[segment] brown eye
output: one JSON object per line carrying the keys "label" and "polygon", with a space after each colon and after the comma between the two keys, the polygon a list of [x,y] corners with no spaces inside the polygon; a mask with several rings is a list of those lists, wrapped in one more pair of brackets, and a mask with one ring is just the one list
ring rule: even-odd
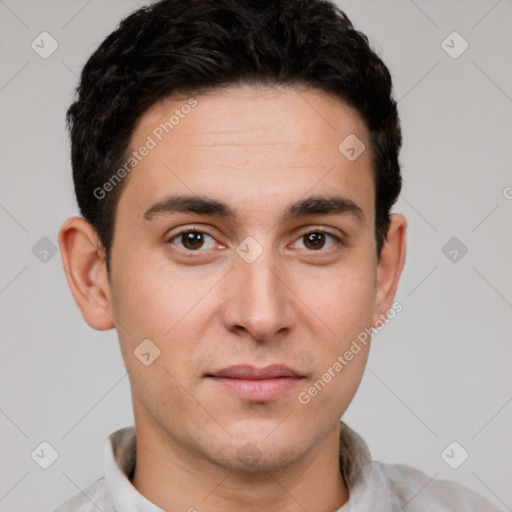
{"label": "brown eye", "polygon": [[[211,239],[214,242],[215,242],[213,238],[206,233],[199,231],[183,231],[175,235],[167,241],[174,244],[183,249],[187,251],[191,251],[198,252],[199,249],[204,248],[206,237]],[[214,247],[215,243],[213,243],[211,247],[205,247],[208,248]]]}
{"label": "brown eye", "polygon": [[302,235],[299,240],[302,240],[305,247],[310,251],[319,251],[325,248],[328,238],[331,238],[333,241],[330,247],[334,246],[341,243],[341,239],[333,234],[328,233],[324,231],[314,231]]}
{"label": "brown eye", "polygon": [[191,250],[197,249],[202,246],[204,242],[204,238],[202,233],[198,232],[189,232],[180,235],[184,247]]}
{"label": "brown eye", "polygon": [[325,233],[311,233],[304,236],[305,245],[309,248],[315,250],[321,249],[325,244]]}

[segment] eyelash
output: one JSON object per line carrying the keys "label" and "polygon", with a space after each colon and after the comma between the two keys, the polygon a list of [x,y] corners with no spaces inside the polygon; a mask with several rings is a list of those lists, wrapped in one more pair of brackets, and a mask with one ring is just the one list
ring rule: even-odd
{"label": "eyelash", "polygon": [[[327,249],[312,250],[308,250],[307,252],[314,253],[328,253],[335,247],[345,246],[346,244],[343,239],[336,235],[330,232],[323,229],[313,229],[302,233],[298,236],[297,240],[301,239],[311,234],[322,234],[327,235],[334,239],[335,245]],[[191,229],[190,227],[180,231],[176,233],[165,242],[169,244],[172,244],[174,240],[178,238],[182,235],[189,233],[197,233],[207,235],[212,238],[215,239],[215,238],[207,232],[196,229]],[[196,253],[205,252],[205,250],[200,250],[192,251],[194,250],[183,249],[179,248],[179,250],[184,251],[188,253]]]}

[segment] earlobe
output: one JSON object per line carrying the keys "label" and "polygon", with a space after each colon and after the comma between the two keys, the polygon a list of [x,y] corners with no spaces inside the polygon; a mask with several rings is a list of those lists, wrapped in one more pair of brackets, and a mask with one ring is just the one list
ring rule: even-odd
{"label": "earlobe", "polygon": [[377,288],[376,299],[374,313],[374,323],[385,316],[392,305],[405,261],[406,253],[406,234],[407,222],[404,216],[400,214],[394,214],[390,216],[390,223],[386,239],[382,249],[381,256],[378,265]]}
{"label": "earlobe", "polygon": [[72,217],[64,222],[59,232],[59,246],[67,282],[71,292],[86,322],[93,328],[99,330],[107,330],[115,327],[111,309],[110,290],[103,254],[102,246],[96,231],[85,219],[78,217]]}

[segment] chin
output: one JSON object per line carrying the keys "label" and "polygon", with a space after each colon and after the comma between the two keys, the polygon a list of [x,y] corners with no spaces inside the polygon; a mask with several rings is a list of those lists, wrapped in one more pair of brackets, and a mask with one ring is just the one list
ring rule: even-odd
{"label": "chin", "polygon": [[210,456],[211,461],[227,469],[241,473],[246,473],[251,475],[282,471],[296,463],[305,453],[304,447],[290,446],[282,445],[277,447],[272,443],[255,443],[248,441],[243,446],[239,447],[230,446],[222,450],[215,456]]}
{"label": "chin", "polygon": [[297,461],[308,451],[311,440],[308,440],[304,427],[287,420],[271,418],[253,418],[249,420],[244,420],[226,425],[230,437],[224,436],[219,437],[208,446],[209,454],[205,454],[210,461],[234,471],[252,473],[261,473],[277,471],[285,469]]}

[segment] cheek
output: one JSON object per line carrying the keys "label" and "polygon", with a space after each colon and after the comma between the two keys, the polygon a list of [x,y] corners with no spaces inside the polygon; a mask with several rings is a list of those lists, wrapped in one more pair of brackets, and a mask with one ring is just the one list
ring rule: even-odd
{"label": "cheek", "polygon": [[359,352],[348,362],[343,359],[343,351],[339,353],[340,361],[334,356],[326,366],[315,375],[300,392],[297,397],[297,401],[303,414],[310,418],[322,417],[327,423],[331,423],[341,417],[347,409],[354,397],[361,381],[368,355],[368,346]]}
{"label": "cheek", "polygon": [[154,362],[175,373],[177,377],[189,370],[190,362],[196,360],[198,356],[194,351],[197,347],[197,330],[205,331],[199,326],[205,324],[211,315],[209,301],[211,290],[219,276],[212,272],[208,274],[198,268],[184,271],[159,261],[150,265],[148,257],[126,263],[123,269],[117,271],[113,285],[112,299],[113,311],[118,327],[118,333],[125,362],[129,368],[139,369],[139,363],[134,357],[133,352],[143,340],[150,339],[160,351],[159,358]]}
{"label": "cheek", "polygon": [[[172,319],[168,317],[167,305],[169,297],[173,292],[172,287],[167,283],[160,282],[145,269],[131,266],[131,272],[118,273],[115,285],[115,291],[112,295],[114,316],[125,328],[124,332],[128,331],[134,339],[155,337],[158,333],[159,337],[170,328]],[[163,327],[168,323],[167,330]]]}
{"label": "cheek", "polygon": [[[197,405],[183,389],[190,388],[191,364],[195,359],[194,346],[190,342],[190,328],[193,313],[201,308],[194,308],[207,290],[206,283],[196,286],[190,281],[171,274],[167,271],[160,271],[147,265],[129,265],[130,272],[118,273],[113,303],[115,303],[115,316],[119,326],[117,330],[123,359],[129,372],[133,399],[139,402],[139,407],[150,407],[156,417],[164,417],[164,411],[176,409],[190,415]],[[146,366],[143,361],[141,350],[143,340],[150,340],[149,348],[145,348],[144,353],[149,351],[151,363]]]}
{"label": "cheek", "polygon": [[316,271],[299,277],[296,284],[299,296],[307,310],[312,311],[325,330],[332,347],[338,349],[371,324],[373,315],[375,295],[375,282],[376,270],[372,270],[370,263],[350,265],[346,264],[337,268],[332,268],[322,273]]}
{"label": "cheek", "polygon": [[125,261],[123,266],[117,269],[114,280],[112,297],[114,314],[120,321],[125,323],[129,331],[139,336],[162,338],[172,329],[179,319],[188,313],[200,299],[205,285],[191,275],[185,275],[165,264],[160,261],[151,261],[151,253],[145,257],[134,258]]}
{"label": "cheek", "polygon": [[316,356],[315,370],[298,397],[298,401],[304,408],[304,413],[314,417],[320,416],[334,420],[341,417],[353,398],[359,386],[367,362],[371,338],[365,330],[371,325],[375,292],[372,280],[362,274],[351,272],[343,276],[339,273],[328,282],[316,288],[308,297],[309,305],[314,305],[314,311],[319,318],[318,329],[311,338],[316,340],[314,349]]}

